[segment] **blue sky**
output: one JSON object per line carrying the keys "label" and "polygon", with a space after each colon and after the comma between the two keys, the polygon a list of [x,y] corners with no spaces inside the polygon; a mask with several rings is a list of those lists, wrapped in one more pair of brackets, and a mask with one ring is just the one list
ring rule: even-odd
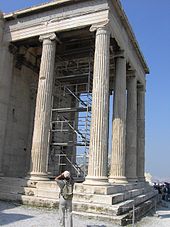
{"label": "blue sky", "polygon": [[[121,0],[124,9],[128,17],[141,49],[144,55],[150,69],[150,75],[147,76],[146,103],[146,171],[151,173],[153,176],[170,177],[169,162],[170,164],[170,74],[169,76],[170,68],[170,0]],[[4,12],[9,12],[41,3],[46,2],[42,0],[0,0],[0,9]]]}
{"label": "blue sky", "polygon": [[146,102],[146,170],[155,176],[166,177],[170,177],[169,162],[170,164],[170,74],[170,58],[169,54],[170,48],[170,0],[122,0],[122,4],[132,26],[142,51],[148,64],[150,69],[150,73],[147,77]]}

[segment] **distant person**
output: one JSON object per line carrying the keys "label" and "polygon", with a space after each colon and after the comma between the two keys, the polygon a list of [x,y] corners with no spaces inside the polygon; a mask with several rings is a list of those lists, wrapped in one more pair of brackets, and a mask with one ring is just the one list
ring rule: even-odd
{"label": "distant person", "polygon": [[153,184],[154,189],[157,190],[158,190],[158,186],[155,181]]}
{"label": "distant person", "polygon": [[55,178],[55,180],[60,188],[59,201],[59,208],[60,226],[66,227],[65,226],[66,213],[67,215],[67,219],[68,225],[66,226],[70,227],[73,227],[72,212],[72,204],[73,192],[73,188],[74,182],[72,177],[71,176],[69,171],[64,171],[64,172]]}
{"label": "distant person", "polygon": [[162,200],[168,201],[168,188],[166,184],[164,184],[162,188]]}

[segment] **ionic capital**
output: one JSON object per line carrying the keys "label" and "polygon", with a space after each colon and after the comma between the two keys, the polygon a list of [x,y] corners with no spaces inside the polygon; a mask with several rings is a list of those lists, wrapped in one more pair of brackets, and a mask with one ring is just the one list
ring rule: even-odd
{"label": "ionic capital", "polygon": [[42,42],[48,40],[46,41],[50,41],[51,44],[51,41],[57,40],[57,37],[55,33],[48,33],[46,34],[40,35],[39,40]]}
{"label": "ionic capital", "polygon": [[127,78],[136,77],[136,70],[128,70],[127,73]]}
{"label": "ionic capital", "polygon": [[143,84],[138,84],[137,87],[138,92],[140,92],[143,93],[141,92],[145,93],[146,91],[146,86]]}
{"label": "ionic capital", "polygon": [[120,50],[114,53],[114,58],[126,58],[125,53],[125,51],[124,50]]}
{"label": "ionic capital", "polygon": [[107,20],[102,22],[94,24],[90,27],[90,32],[95,32],[96,30],[99,34],[99,31],[101,34],[104,30],[104,32],[109,32],[110,34],[110,27],[109,20]]}

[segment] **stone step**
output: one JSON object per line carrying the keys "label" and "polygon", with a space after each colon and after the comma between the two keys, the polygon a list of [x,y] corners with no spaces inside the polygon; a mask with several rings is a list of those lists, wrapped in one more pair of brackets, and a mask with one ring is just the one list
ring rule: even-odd
{"label": "stone step", "polygon": [[39,189],[38,187],[36,196],[41,197],[55,199],[59,197],[59,191],[57,190],[51,190],[45,189],[47,190],[43,189]]}
{"label": "stone step", "polygon": [[6,184],[0,183],[0,192],[5,192],[17,194],[17,193],[21,194],[25,194],[23,193],[25,192],[24,187],[23,187],[19,185]]}
{"label": "stone step", "polygon": [[21,192],[22,195],[31,196],[37,196],[37,188],[29,187],[24,187],[24,190],[22,194]]}
{"label": "stone step", "polygon": [[54,199],[46,198],[42,197],[30,196],[18,194],[5,192],[0,192],[0,200],[9,201],[13,201],[18,202],[25,205],[36,206],[42,207],[55,208],[57,207],[58,208],[59,201],[58,198]]}
{"label": "stone step", "polygon": [[75,186],[75,191],[78,193],[92,194],[109,195],[123,192],[135,189],[146,188],[150,188],[149,184],[146,182],[137,182],[139,183],[122,184],[121,185],[117,184],[108,186],[94,186],[76,183]]}
{"label": "stone step", "polygon": [[[111,215],[94,213],[75,211],[73,211],[73,215],[80,216],[84,216],[90,218],[92,218],[98,220],[104,221],[105,223],[107,222],[123,226],[125,226],[132,223],[133,217],[133,210],[130,210],[128,213],[120,215]],[[140,219],[152,209],[154,208],[154,199],[156,198],[151,198],[151,199],[144,202],[138,206],[136,207],[134,207],[134,216],[135,222],[139,220]]]}
{"label": "stone step", "polygon": [[73,211],[73,216],[78,216],[78,217],[80,216],[89,218],[95,220],[97,220],[105,222],[106,226],[108,221],[108,224],[113,223],[115,226],[115,224],[120,225],[122,225],[122,220],[126,215],[119,216],[107,215],[100,214],[100,215],[98,214],[86,212],[83,212]]}
{"label": "stone step", "polygon": [[19,194],[14,193],[10,192],[12,193],[6,192],[0,192],[0,200],[9,201],[14,201],[18,202],[16,201],[20,202],[21,200],[21,195]]}
{"label": "stone step", "polygon": [[[140,220],[143,216],[150,212],[150,211],[155,209],[154,206],[155,202],[155,198],[152,198],[144,202],[136,207],[134,207],[134,221],[136,222]],[[125,214],[123,218],[121,220],[121,225],[124,226],[132,223],[133,217],[133,210],[131,210],[126,214]],[[124,215],[120,215],[121,218]]]}
{"label": "stone step", "polygon": [[97,203],[79,202],[73,201],[73,209],[74,211],[83,212],[92,213],[98,215],[96,214],[100,215],[98,214],[105,215],[116,215],[117,213],[117,207],[114,207],[114,205],[101,204]]}
{"label": "stone step", "polygon": [[37,206],[42,207],[54,208],[58,208],[59,200],[58,198],[54,199],[48,198],[49,199],[42,197],[30,196],[22,195],[21,198],[21,203],[25,205]]}
{"label": "stone step", "polygon": [[0,177],[0,185],[4,184],[5,185],[18,186],[25,187],[27,186],[32,187],[36,187],[37,182],[34,182],[30,180],[24,179],[26,178],[22,178],[6,177]]}
{"label": "stone step", "polygon": [[74,199],[75,201],[79,201],[93,203],[93,202],[96,203],[110,204],[111,205],[116,204],[123,201],[130,199],[147,192],[149,190],[146,188],[141,188],[139,189],[135,189],[127,191],[121,193],[117,193],[112,195],[102,195],[90,194],[78,193],[75,190],[74,195]]}
{"label": "stone step", "polygon": [[37,188],[42,189],[54,190],[59,191],[59,188],[56,182],[57,181],[52,180],[54,181],[39,181],[36,186]]}
{"label": "stone step", "polygon": [[95,203],[83,202],[78,202],[74,200],[73,199],[74,205],[74,210],[76,211],[94,213],[102,214],[107,215],[121,215],[126,213],[133,208],[133,205],[137,206],[142,203],[148,200],[156,195],[155,191],[150,191],[152,192],[148,192],[145,194],[139,195],[131,199],[113,205],[105,203],[100,203],[100,201]]}
{"label": "stone step", "polygon": [[0,185],[4,184],[5,185],[19,186],[23,186],[23,187],[27,185],[27,180],[22,178],[7,177],[0,177]]}
{"label": "stone step", "polygon": [[116,207],[117,205],[117,215],[119,215],[123,214],[127,212],[133,208],[133,204],[135,207],[140,205],[141,204],[154,197],[158,194],[157,193],[156,191],[151,191],[149,192],[148,192],[145,194],[140,195],[132,199],[128,200],[127,200],[116,205],[113,205]]}

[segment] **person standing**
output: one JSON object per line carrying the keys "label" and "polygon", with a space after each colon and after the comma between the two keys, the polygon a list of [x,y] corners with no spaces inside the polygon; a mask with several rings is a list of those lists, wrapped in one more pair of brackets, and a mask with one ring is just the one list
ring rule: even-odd
{"label": "person standing", "polygon": [[65,223],[66,215],[67,213],[67,217],[68,227],[73,227],[72,212],[72,205],[73,191],[74,181],[72,177],[71,176],[69,171],[65,171],[55,178],[55,180],[60,188],[59,199],[59,209],[60,225],[64,227],[65,227]]}

